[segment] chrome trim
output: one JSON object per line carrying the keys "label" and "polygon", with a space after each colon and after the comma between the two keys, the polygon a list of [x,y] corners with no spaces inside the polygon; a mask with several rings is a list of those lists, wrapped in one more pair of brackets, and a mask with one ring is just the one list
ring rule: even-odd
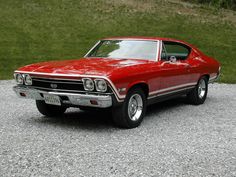
{"label": "chrome trim", "polygon": [[[52,92],[48,92],[35,89],[26,87],[14,86],[13,89],[17,95],[21,98],[25,98],[39,100],[44,100],[42,94],[48,94],[60,96],[64,96],[68,97],[68,100],[61,101],[66,104],[70,104],[76,106],[84,106],[95,107],[104,108],[111,107],[112,105],[112,99],[111,95],[102,95],[84,94],[80,94],[66,93]],[[98,104],[97,105],[91,104],[91,100],[93,100],[97,101]],[[24,93],[25,95],[26,96],[22,96],[21,93]]]}
{"label": "chrome trim", "polygon": [[106,80],[110,84],[112,89],[115,93],[115,95],[117,99],[118,102],[123,102],[123,100],[125,97],[125,95],[120,95],[115,86],[109,78],[105,76],[101,76],[89,75],[71,74],[64,74],[52,73],[48,73],[34,72],[20,71],[16,70],[15,73],[25,73],[39,75],[56,76],[72,77],[89,78],[99,78],[97,79],[101,78]]}
{"label": "chrome trim", "polygon": [[192,89],[196,86],[189,86],[191,87],[186,87],[184,88],[171,91],[160,94],[155,95],[147,97],[149,98],[147,99],[150,99],[162,96],[174,93],[187,90],[190,89]]}
{"label": "chrome trim", "polygon": [[89,51],[85,54],[84,58],[86,58],[89,53],[98,46],[101,41],[100,39]]}
{"label": "chrome trim", "polygon": [[213,83],[219,79],[220,75],[220,74],[219,72],[216,76],[210,77],[208,83]]}
{"label": "chrome trim", "polygon": [[[41,89],[50,91],[54,91],[69,92],[84,93],[89,93],[87,92],[89,91],[77,90],[73,90],[59,89],[47,88],[43,87],[31,86],[29,88],[35,89],[39,89],[40,90]],[[89,92],[91,94],[102,94],[100,93],[102,92]],[[103,94],[107,95],[111,95],[114,93],[102,93]]]}
{"label": "chrome trim", "polygon": [[[167,58],[167,55],[166,48],[163,41],[162,39],[161,44],[162,45],[160,49],[161,50],[160,53],[159,61],[162,61],[161,55],[162,57],[163,46],[164,48],[164,52],[165,50],[166,57],[165,62]],[[163,63],[165,63],[164,61]],[[161,66],[162,66],[162,65],[161,64]]]}
{"label": "chrome trim", "polygon": [[159,57],[158,56],[157,61],[161,61],[162,47],[163,44],[161,40],[160,42],[159,49],[158,51]]}
{"label": "chrome trim", "polygon": [[145,39],[133,38],[106,38],[104,39],[103,39],[100,41],[105,40],[127,40],[131,41],[129,40],[136,41],[155,41],[153,42],[157,41],[161,41],[159,40],[155,39],[157,40],[153,39],[147,39],[149,38]]}
{"label": "chrome trim", "polygon": [[[44,77],[43,79],[37,78],[38,79],[33,78],[33,81],[45,82],[50,83],[54,83],[69,84],[73,84],[82,85],[83,84],[81,80],[78,80],[78,82],[70,82],[69,79],[67,83],[67,81],[58,81],[56,80],[50,81],[50,79],[44,80]],[[77,81],[76,79],[75,81]]]}
{"label": "chrome trim", "polygon": [[[52,80],[57,80],[70,81],[75,81],[82,82],[82,80],[80,79],[73,79],[69,78],[71,79],[63,78],[54,78],[42,77],[34,76],[30,76],[33,78],[39,79]],[[20,70],[19,72],[21,72]],[[47,75],[46,73],[45,75]]]}
{"label": "chrome trim", "polygon": [[206,83],[205,79],[201,79],[199,82],[198,87],[198,95],[201,100],[204,96],[205,96],[207,87],[206,84]]}
{"label": "chrome trim", "polygon": [[126,90],[125,86],[124,88],[118,88],[118,92],[125,92]]}
{"label": "chrome trim", "polygon": [[169,87],[164,89],[156,90],[158,91],[149,92],[149,95],[152,95],[160,93],[167,91],[173,90],[176,89],[185,87],[190,86],[196,86],[197,84],[197,82],[195,82],[193,83],[183,84],[175,86]]}
{"label": "chrome trim", "polygon": [[142,114],[143,110],[143,102],[142,98],[139,94],[135,94],[131,96],[128,103],[128,114],[129,118],[133,121],[135,121],[139,120]]}

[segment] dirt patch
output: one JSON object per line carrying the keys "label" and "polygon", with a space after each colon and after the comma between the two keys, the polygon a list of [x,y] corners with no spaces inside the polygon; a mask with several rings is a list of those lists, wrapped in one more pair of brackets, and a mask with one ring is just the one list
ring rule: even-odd
{"label": "dirt patch", "polygon": [[180,1],[182,0],[151,0],[147,1],[141,0],[119,0],[121,1],[113,0],[107,0],[106,3],[113,6],[120,8],[125,7],[123,8],[128,8],[130,12],[160,13],[165,16],[169,14],[174,14],[186,16],[192,16],[197,18],[195,19],[204,22],[218,23],[221,22],[226,23],[224,22],[229,22],[235,25],[236,25],[236,12],[231,10],[221,9],[218,10],[214,8],[209,7],[191,3]]}

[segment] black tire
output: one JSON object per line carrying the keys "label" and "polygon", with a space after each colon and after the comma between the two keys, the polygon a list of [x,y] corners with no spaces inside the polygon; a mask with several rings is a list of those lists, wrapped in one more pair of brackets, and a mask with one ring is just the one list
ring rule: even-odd
{"label": "black tire", "polygon": [[[141,88],[137,87],[136,87],[129,91],[122,105],[121,106],[117,106],[112,108],[112,114],[113,122],[114,122],[116,126],[124,128],[134,128],[140,125],[145,115],[147,103],[146,96]],[[131,98],[135,100],[134,96],[135,97],[138,97],[139,102],[140,101],[142,100],[142,105],[143,103],[141,114],[137,114],[141,116],[135,116],[138,117],[137,120],[132,120],[132,118],[130,118],[128,111],[129,101],[130,103]],[[138,102],[136,99],[136,103],[138,104]],[[140,113],[140,110],[139,111]]]}
{"label": "black tire", "polygon": [[[197,105],[203,104],[205,101],[207,97],[208,89],[208,78],[205,76],[204,76],[200,78],[197,85],[192,91],[187,94],[187,98],[190,104]],[[201,88],[199,88],[203,81],[205,85],[205,91],[203,95],[203,91],[201,95],[199,92],[200,92],[199,89]]]}
{"label": "black tire", "polygon": [[36,100],[36,105],[39,112],[44,115],[49,117],[53,117],[62,115],[66,110],[67,108],[63,106],[50,105],[45,103],[45,101],[41,100]]}
{"label": "black tire", "polygon": [[92,112],[98,109],[96,108],[83,106],[79,106],[79,109],[86,112]]}

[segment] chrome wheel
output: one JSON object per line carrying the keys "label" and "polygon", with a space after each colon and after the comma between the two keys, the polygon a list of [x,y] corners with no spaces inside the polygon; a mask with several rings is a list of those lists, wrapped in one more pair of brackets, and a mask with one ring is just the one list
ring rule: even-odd
{"label": "chrome wheel", "polygon": [[203,79],[202,78],[199,82],[198,89],[198,94],[199,98],[203,98],[204,97],[206,92],[206,86],[207,88],[206,83],[207,82]]}
{"label": "chrome wheel", "polygon": [[143,109],[143,101],[141,95],[137,94],[135,94],[131,96],[129,100],[128,107],[128,112],[129,118],[133,121],[137,121],[141,116]]}

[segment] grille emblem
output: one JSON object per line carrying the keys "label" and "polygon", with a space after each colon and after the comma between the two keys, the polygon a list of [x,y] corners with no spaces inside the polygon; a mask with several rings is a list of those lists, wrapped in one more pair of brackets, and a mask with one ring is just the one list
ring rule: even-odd
{"label": "grille emblem", "polygon": [[57,84],[50,84],[51,88],[56,89],[57,88]]}

